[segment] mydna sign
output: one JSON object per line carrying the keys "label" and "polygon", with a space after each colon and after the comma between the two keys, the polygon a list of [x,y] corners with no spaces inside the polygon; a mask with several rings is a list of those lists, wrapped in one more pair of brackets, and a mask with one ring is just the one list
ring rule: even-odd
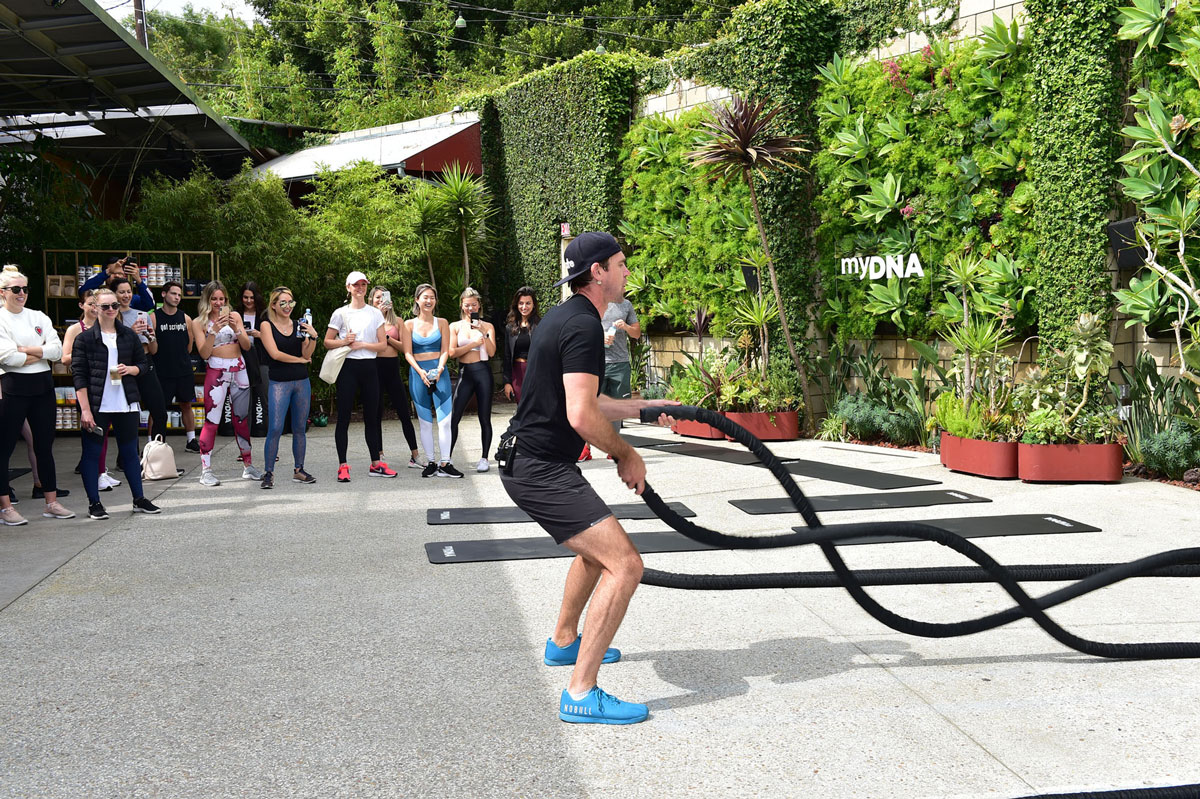
{"label": "mydna sign", "polygon": [[925,273],[916,252],[905,255],[867,256],[854,256],[841,258],[841,275],[857,275],[860,280],[876,280],[894,278],[924,277]]}

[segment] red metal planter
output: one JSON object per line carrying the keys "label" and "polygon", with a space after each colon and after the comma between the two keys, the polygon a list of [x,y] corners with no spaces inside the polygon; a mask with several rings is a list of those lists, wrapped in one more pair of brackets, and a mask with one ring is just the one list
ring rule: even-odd
{"label": "red metal planter", "polygon": [[1123,447],[1119,444],[1056,444],[1042,445],[1021,443],[1019,447],[1019,477],[1027,482],[1120,482],[1123,475]]}
{"label": "red metal planter", "polygon": [[975,475],[1005,479],[1012,479],[1018,477],[1018,444],[1014,442],[997,442],[963,438],[942,431],[939,450],[942,464],[951,470]]}
{"label": "red metal planter", "polygon": [[671,428],[673,432],[685,436],[711,440],[724,439],[724,434],[709,425],[691,420],[684,420],[680,419]]}
{"label": "red metal planter", "polygon": [[726,418],[740,425],[761,441],[775,441],[794,440],[799,438],[799,416],[797,411],[771,412],[725,412]]}

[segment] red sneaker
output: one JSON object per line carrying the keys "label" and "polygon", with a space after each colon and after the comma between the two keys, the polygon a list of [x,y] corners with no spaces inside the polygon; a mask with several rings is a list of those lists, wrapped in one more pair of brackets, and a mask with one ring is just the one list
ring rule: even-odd
{"label": "red sneaker", "polygon": [[590,448],[590,445],[585,443],[585,445],[580,455],[577,460],[577,462],[589,461],[592,460],[592,456]]}
{"label": "red sneaker", "polygon": [[349,473],[350,469],[348,464],[341,464],[338,470],[337,481],[344,483],[350,482],[350,478]]}
{"label": "red sneaker", "polygon": [[389,478],[394,478],[397,476],[397,472],[389,468],[386,462],[380,461],[377,465],[372,465],[369,469],[369,474],[373,476]]}

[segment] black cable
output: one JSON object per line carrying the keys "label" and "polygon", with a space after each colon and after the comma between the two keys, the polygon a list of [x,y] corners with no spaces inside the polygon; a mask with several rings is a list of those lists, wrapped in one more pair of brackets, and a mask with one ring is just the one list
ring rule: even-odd
{"label": "black cable", "polygon": [[[809,530],[762,537],[732,536],[704,528],[676,514],[647,483],[641,496],[655,514],[682,535],[707,545],[729,549],[762,549],[817,544],[829,562],[839,583],[867,613],[888,627],[909,635],[938,638],[967,635],[995,628],[1028,617],[1062,645],[1096,657],[1144,659],[1200,657],[1200,642],[1118,643],[1091,641],[1069,632],[1047,616],[1044,610],[1095,590],[1135,576],[1196,576],[1200,559],[1200,548],[1176,549],[1123,564],[1064,565],[1006,568],[977,546],[957,534],[919,522],[875,522],[824,526],[792,476],[767,447],[741,426],[707,409],[684,406],[658,406],[642,409],[642,422],[653,422],[662,413],[711,425],[749,449],[778,480]],[[988,578],[1000,585],[1018,605],[995,614],[953,623],[930,623],[904,617],[883,607],[862,588],[868,584],[846,565],[835,545],[837,541],[854,537],[889,537],[897,535],[937,543],[966,556],[981,568],[956,572],[973,583]],[[768,575],[684,575],[645,569],[642,582],[667,587],[706,590],[782,587],[790,580],[802,582],[801,573]],[[934,582],[965,582],[940,569],[885,570],[891,585]],[[1035,600],[1018,584],[1018,580],[1078,580],[1073,584]]]}

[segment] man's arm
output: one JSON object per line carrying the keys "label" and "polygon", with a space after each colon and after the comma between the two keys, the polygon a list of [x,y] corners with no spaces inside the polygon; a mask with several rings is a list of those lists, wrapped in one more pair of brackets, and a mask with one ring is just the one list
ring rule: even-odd
{"label": "man's arm", "polygon": [[617,434],[609,421],[626,416],[624,405],[642,402],[631,400],[617,400],[597,395],[599,379],[596,375],[585,373],[566,373],[563,377],[568,422],[575,431],[589,443],[621,460],[633,453],[632,447]]}
{"label": "man's arm", "polygon": [[135,295],[131,301],[130,307],[136,310],[147,312],[155,310],[156,304],[152,294],[148,288],[141,280],[133,281]]}

